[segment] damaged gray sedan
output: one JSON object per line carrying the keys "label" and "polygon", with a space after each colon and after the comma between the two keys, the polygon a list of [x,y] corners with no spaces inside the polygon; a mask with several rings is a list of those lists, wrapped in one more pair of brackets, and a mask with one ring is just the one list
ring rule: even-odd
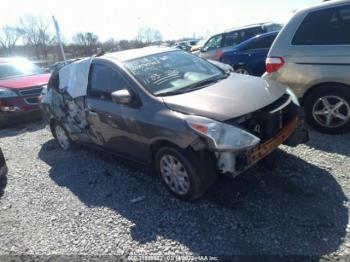
{"label": "damaged gray sedan", "polygon": [[67,150],[75,143],[81,143],[108,151],[133,160],[153,166],[170,192],[180,199],[191,200],[198,198],[215,182],[219,173],[228,173],[238,175],[272,152],[281,144],[295,146],[308,140],[308,133],[303,124],[302,113],[295,95],[283,85],[259,78],[232,73],[218,63],[212,63],[185,52],[166,48],[153,47],[117,52],[77,61],[53,72],[41,105],[48,118],[51,129],[61,148]]}

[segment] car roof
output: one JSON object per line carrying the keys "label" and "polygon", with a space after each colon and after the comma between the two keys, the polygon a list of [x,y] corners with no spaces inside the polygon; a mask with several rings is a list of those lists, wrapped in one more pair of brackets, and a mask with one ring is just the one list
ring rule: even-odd
{"label": "car roof", "polygon": [[305,7],[299,10],[295,10],[298,12],[310,12],[315,11],[319,9],[328,8],[334,7],[339,5],[348,4],[350,3],[349,0],[335,0],[331,1],[327,1],[311,5]]}
{"label": "car roof", "polygon": [[260,27],[268,25],[272,25],[274,24],[279,25],[279,23],[269,22],[263,22],[265,23],[260,23],[252,24],[244,26],[232,28],[225,30],[224,33],[230,32],[243,29],[247,29],[251,28]]}
{"label": "car roof", "polygon": [[257,35],[250,38],[235,46],[231,47],[230,51],[231,50],[239,50],[237,49],[243,48],[247,45],[249,45],[249,44],[257,39],[266,37],[276,35],[276,36],[278,35],[280,31],[272,31],[274,32],[270,32]]}
{"label": "car roof", "polygon": [[116,59],[122,62],[135,59],[138,58],[156,54],[172,51],[180,51],[177,49],[168,47],[160,46],[154,46],[150,47],[147,47],[135,49],[132,49],[121,51],[110,53],[108,53],[100,57],[111,58]]}

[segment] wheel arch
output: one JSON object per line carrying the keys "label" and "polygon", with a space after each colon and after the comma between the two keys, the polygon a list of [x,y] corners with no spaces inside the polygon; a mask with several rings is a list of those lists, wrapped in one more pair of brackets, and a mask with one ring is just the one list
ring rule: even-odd
{"label": "wheel arch", "polygon": [[328,86],[337,85],[338,87],[336,88],[349,88],[349,93],[350,91],[350,86],[347,84],[339,82],[334,81],[330,81],[328,82],[324,82],[315,84],[310,86],[307,90],[303,95],[301,101],[302,106],[306,97],[315,92],[319,89],[321,88],[325,88]]}

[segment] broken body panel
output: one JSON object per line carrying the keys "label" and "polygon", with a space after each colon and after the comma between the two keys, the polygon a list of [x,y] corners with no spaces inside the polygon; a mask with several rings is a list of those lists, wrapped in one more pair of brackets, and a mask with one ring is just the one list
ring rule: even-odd
{"label": "broken body panel", "polygon": [[[50,80],[46,94],[42,101],[42,108],[50,120],[59,122],[64,126],[70,137],[74,141],[100,146],[104,149],[140,162],[152,163],[154,156],[153,150],[155,146],[165,142],[172,143],[183,149],[190,147],[195,151],[208,150],[212,151],[216,156],[218,169],[224,173],[239,174],[275,149],[280,144],[284,142],[288,143],[288,137],[295,137],[290,144],[294,146],[308,140],[307,132],[303,126],[302,120],[302,114],[298,105],[294,103],[282,85],[257,78],[232,74],[225,79],[200,90],[178,95],[162,97],[152,95],[146,89],[123,64],[122,54],[115,55],[109,54],[104,56],[75,62],[54,72]],[[132,98],[131,103],[126,105],[116,103],[107,97],[96,96],[90,91],[91,67],[96,64],[109,67],[119,74]],[[240,137],[250,141],[247,145],[240,141]],[[159,50],[154,53],[169,52],[169,50]],[[220,147],[220,143],[224,143],[225,147]],[[146,54],[152,56],[153,51]],[[201,127],[203,120],[206,124]],[[195,123],[199,118],[199,124]]]}

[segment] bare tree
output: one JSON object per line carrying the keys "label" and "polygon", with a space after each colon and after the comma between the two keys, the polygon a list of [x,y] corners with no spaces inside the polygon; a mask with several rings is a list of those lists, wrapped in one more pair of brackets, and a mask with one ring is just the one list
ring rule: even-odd
{"label": "bare tree", "polygon": [[7,55],[11,55],[13,54],[13,50],[16,45],[16,44],[20,38],[21,34],[20,29],[17,27],[9,26],[7,25],[3,27],[1,32],[0,33],[0,45]]}
{"label": "bare tree", "polygon": [[96,52],[99,42],[98,36],[95,34],[91,32],[84,32],[86,33],[79,32],[81,33],[77,33],[73,38],[73,40],[77,45],[82,47],[83,49],[83,54],[81,55],[91,55]]}
{"label": "bare tree", "polygon": [[148,27],[142,27],[144,28],[140,28],[137,36],[136,39],[137,40],[141,42],[145,43],[149,45],[150,44],[162,41],[162,34],[158,30]]}
{"label": "bare tree", "polygon": [[32,47],[34,51],[37,58],[41,58],[48,59],[48,47],[52,42],[53,38],[49,31],[49,25],[48,21],[39,16],[28,15],[20,19],[20,30],[22,34],[25,45]]}

